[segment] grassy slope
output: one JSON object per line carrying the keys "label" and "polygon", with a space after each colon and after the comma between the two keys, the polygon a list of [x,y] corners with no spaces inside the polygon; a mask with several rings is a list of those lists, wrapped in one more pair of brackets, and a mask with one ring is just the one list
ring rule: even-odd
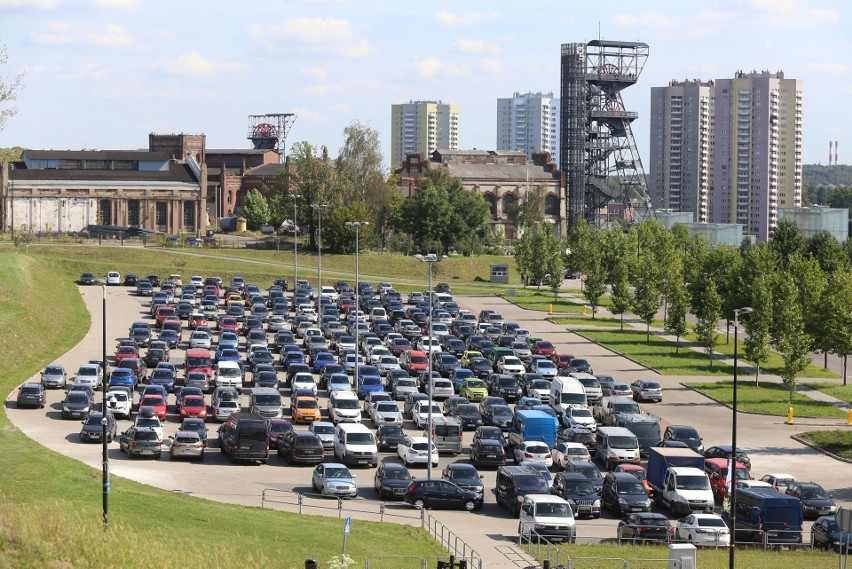
{"label": "grassy slope", "polygon": [[[738,380],[738,410],[745,412],[760,413],[783,417],[787,416],[789,404],[789,391],[784,385],[771,383],[763,383],[757,388],[747,380]],[[804,395],[796,394],[793,400],[794,417],[808,417],[841,418],[846,416],[845,412],[833,405],[827,403],[816,401]],[[728,405],[732,405],[733,393],[733,382],[721,382],[717,383],[700,383],[688,384],[694,389]]]}
{"label": "grassy slope", "polygon": [[847,459],[852,460],[852,431],[846,430],[837,430],[833,431],[819,431],[805,432],[800,434],[803,438],[813,444],[821,447],[829,452]]}
{"label": "grassy slope", "polygon": [[[99,472],[35,444],[11,425],[4,411],[0,411],[0,550],[0,567],[44,566],[56,562],[69,566],[200,566],[275,565],[281,567],[303,567],[303,560],[313,556],[325,561],[341,547],[342,522],[338,519],[294,515],[217,503],[171,493],[114,477],[110,497],[111,539],[101,539],[101,493]],[[0,322],[4,326],[0,341],[0,392],[7,393],[45,364],[77,343],[89,326],[89,318],[70,275],[62,272],[73,260],[56,261],[0,251]],[[422,532],[406,526],[358,522],[357,532],[348,542],[347,552],[356,559],[379,554],[436,555],[442,550]]]}

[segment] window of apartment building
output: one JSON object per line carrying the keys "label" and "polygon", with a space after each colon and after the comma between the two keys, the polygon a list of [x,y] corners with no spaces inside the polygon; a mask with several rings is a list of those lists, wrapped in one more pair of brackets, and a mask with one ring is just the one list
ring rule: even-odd
{"label": "window of apartment building", "polygon": [[194,201],[183,201],[183,228],[187,231],[195,231],[195,213],[196,205]]}
{"label": "window of apartment building", "polygon": [[128,200],[127,204],[128,212],[128,225],[134,227],[140,227],[140,204],[139,200]]}
{"label": "window of apartment building", "polygon": [[165,232],[167,228],[167,202],[156,202],[155,209],[155,217],[156,229],[159,231]]}
{"label": "window of apartment building", "polygon": [[112,225],[112,205],[111,200],[103,199],[99,200],[98,213],[98,219],[100,225]]}

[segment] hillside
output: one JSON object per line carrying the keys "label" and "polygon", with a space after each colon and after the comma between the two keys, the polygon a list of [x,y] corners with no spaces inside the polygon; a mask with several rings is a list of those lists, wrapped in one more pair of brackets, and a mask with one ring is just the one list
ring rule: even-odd
{"label": "hillside", "polygon": [[805,164],[803,167],[803,186],[808,187],[831,186],[843,185],[841,186],[852,186],[852,165],[845,165],[847,164],[829,166],[818,164]]}

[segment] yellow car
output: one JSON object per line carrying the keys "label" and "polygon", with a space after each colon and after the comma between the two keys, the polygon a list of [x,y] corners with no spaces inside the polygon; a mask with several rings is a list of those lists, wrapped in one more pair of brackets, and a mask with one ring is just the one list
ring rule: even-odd
{"label": "yellow car", "polygon": [[291,411],[293,420],[298,423],[311,423],[320,421],[321,417],[320,408],[317,399],[313,397],[297,397]]}
{"label": "yellow car", "polygon": [[465,351],[460,359],[460,363],[462,367],[467,367],[467,366],[471,359],[476,358],[480,358],[484,357],[481,352],[477,351]]}
{"label": "yellow car", "polygon": [[225,302],[225,306],[227,307],[232,305],[236,305],[243,306],[244,304],[243,300],[241,296],[237,294],[232,294],[227,297]]}
{"label": "yellow car", "polygon": [[472,402],[479,402],[484,400],[488,395],[487,387],[483,380],[476,378],[468,378],[463,381],[459,393],[460,396],[465,397]]}
{"label": "yellow car", "polygon": [[176,274],[172,274],[167,278],[167,282],[172,282],[175,286],[180,287],[182,287],[182,278],[180,275]]}

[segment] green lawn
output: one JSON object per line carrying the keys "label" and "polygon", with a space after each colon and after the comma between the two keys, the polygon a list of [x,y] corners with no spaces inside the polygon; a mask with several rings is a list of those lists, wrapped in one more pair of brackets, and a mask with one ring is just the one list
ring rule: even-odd
{"label": "green lawn", "polygon": [[610,317],[604,317],[598,316],[593,319],[590,314],[586,316],[570,317],[552,317],[547,319],[555,324],[571,326],[582,326],[613,327],[620,327],[621,324],[619,319]]}
{"label": "green lawn", "polygon": [[645,332],[631,329],[619,330],[601,330],[585,329],[580,332],[595,341],[615,351],[626,355],[646,366],[655,369],[664,375],[708,375],[731,376],[732,367],[716,360],[711,369],[709,355],[700,353],[681,347],[679,353],[675,353],[675,346],[670,342],[652,333],[648,342]]}
{"label": "green lawn", "polygon": [[[100,472],[38,445],[12,426],[4,410],[0,410],[0,556],[0,567],[117,567],[142,566],[188,567],[267,566],[301,568],[305,558],[318,558],[323,564],[341,549],[342,520],[307,516],[229,505],[185,496],[114,477],[110,497],[110,538],[102,538]],[[6,394],[57,356],[74,346],[89,328],[89,316],[73,283],[85,256],[70,254],[68,259],[16,254],[9,249],[0,251],[0,324],[0,392]],[[349,554],[360,562],[371,555],[443,555],[439,545],[420,530],[403,525],[359,522],[346,547]],[[150,253],[127,250],[125,259],[94,260],[90,263],[127,267],[137,257],[143,266],[161,274],[169,272],[167,261],[157,265]]]}
{"label": "green lawn", "polygon": [[[759,413],[782,417],[786,417],[790,406],[789,401],[789,391],[783,384],[769,383],[762,383],[757,387],[747,379],[741,378],[738,382],[737,396],[738,400],[738,409],[744,412]],[[845,412],[833,405],[827,403],[816,401],[804,395],[796,394],[793,401],[794,419],[800,417],[841,418],[846,416]],[[731,406],[733,397],[733,382],[725,381],[716,383],[691,383],[687,385],[704,394]]]}
{"label": "green lawn", "polygon": [[815,390],[820,391],[838,399],[851,403],[852,403],[852,384],[844,385],[837,383],[804,383],[803,385]]}
{"label": "green lawn", "polygon": [[501,294],[506,300],[515,304],[525,309],[546,312],[550,310],[551,306],[554,313],[561,313],[582,314],[582,306],[562,297],[554,298],[553,294],[546,289],[542,288],[540,292],[533,289],[526,289],[514,290],[514,295],[507,295]]}
{"label": "green lawn", "polygon": [[800,436],[809,442],[831,453],[844,458],[852,460],[852,431],[848,430],[835,430],[831,431],[813,431],[800,433]]}

